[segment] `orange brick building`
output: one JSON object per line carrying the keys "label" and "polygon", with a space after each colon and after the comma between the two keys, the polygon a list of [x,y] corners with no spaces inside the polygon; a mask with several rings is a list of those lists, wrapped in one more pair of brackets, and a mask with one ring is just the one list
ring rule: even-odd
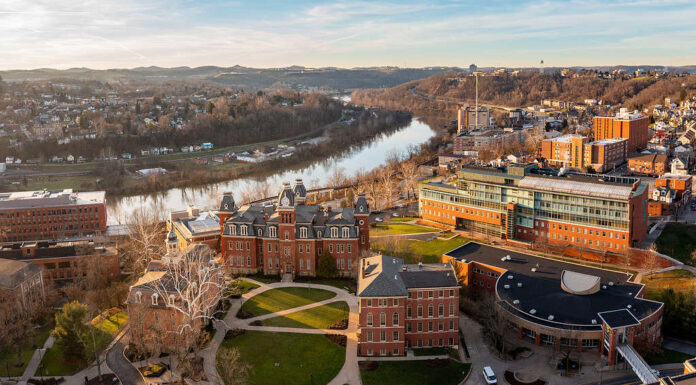
{"label": "orange brick building", "polygon": [[512,165],[502,168],[467,166],[458,171],[458,180],[456,184],[420,183],[419,209],[423,221],[445,228],[467,231],[494,238],[540,244],[578,247],[622,253],[643,243],[647,230],[647,215],[648,185],[635,178],[568,173],[560,175],[558,171],[538,168],[535,164],[523,165]]}
{"label": "orange brick building", "polygon": [[9,193],[0,193],[0,242],[35,240],[54,240],[103,233],[106,229],[106,218],[105,195],[104,191],[90,192],[74,192],[69,189],[52,191],[32,191]]}
{"label": "orange brick building", "polygon": [[429,264],[405,265],[402,259],[379,255],[362,259],[358,281],[359,319],[358,356],[404,356],[408,347],[449,347],[458,348],[459,290],[455,272],[450,264]]}
{"label": "orange brick building", "polygon": [[688,175],[672,174],[668,173],[663,175],[656,179],[655,184],[655,188],[660,188],[658,187],[674,189],[677,193],[677,197],[681,199],[685,195],[690,196],[692,191],[692,176]]}
{"label": "orange brick building", "polygon": [[577,169],[584,169],[588,166],[598,172],[603,172],[625,162],[627,151],[627,140],[623,139],[607,139],[591,142],[589,142],[588,138],[580,135],[570,134],[550,139],[547,139],[542,142],[542,147],[541,156],[545,158],[548,164],[557,167],[569,167]]}
{"label": "orange brick building", "polygon": [[668,163],[668,157],[664,154],[647,154],[634,157],[628,159],[628,171],[632,174],[637,174],[655,176],[659,176],[663,174],[667,171]]}
{"label": "orange brick building", "polygon": [[645,149],[649,140],[648,135],[649,118],[637,112],[629,113],[626,108],[621,108],[619,112],[613,117],[594,117],[594,139],[597,140],[619,138],[624,138],[628,140],[627,149],[628,153],[634,153],[638,148]]}

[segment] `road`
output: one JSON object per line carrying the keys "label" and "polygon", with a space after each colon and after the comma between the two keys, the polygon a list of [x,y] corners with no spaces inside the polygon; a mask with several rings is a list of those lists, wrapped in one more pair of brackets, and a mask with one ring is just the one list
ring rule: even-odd
{"label": "road", "polygon": [[118,339],[107,353],[106,361],[107,365],[117,376],[121,382],[122,385],[145,385],[146,383],[138,370],[127,360],[123,354],[125,347],[122,341]]}
{"label": "road", "polygon": [[[631,375],[632,376],[627,376],[609,379],[603,380],[599,382],[586,383],[581,385],[639,385],[643,382],[639,380],[637,376]],[[673,376],[678,375],[683,373],[683,369],[666,369],[660,371],[660,377]]]}

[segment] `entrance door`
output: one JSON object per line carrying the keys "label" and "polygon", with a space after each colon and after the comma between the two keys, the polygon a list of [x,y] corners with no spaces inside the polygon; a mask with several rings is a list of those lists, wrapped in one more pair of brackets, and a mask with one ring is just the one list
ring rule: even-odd
{"label": "entrance door", "polygon": [[285,273],[292,273],[292,267],[290,262],[286,262],[285,269]]}

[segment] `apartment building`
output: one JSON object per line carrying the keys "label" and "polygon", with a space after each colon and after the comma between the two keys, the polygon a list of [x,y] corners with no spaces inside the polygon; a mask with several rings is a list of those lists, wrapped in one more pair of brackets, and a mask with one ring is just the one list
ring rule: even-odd
{"label": "apartment building", "polygon": [[501,146],[506,143],[522,143],[524,138],[524,131],[520,130],[513,130],[509,131],[503,130],[486,130],[480,131],[467,132],[457,135],[454,139],[454,154],[464,154],[469,155],[474,154],[479,150],[486,147],[491,148]]}
{"label": "apartment building", "polygon": [[641,244],[646,235],[647,219],[648,185],[635,178],[575,173],[562,173],[556,170],[542,169],[535,164],[525,164],[498,168],[492,167],[465,166],[457,172],[458,180],[453,184],[429,182],[420,184],[419,209],[423,220],[439,227],[469,231],[490,237],[525,242],[545,243],[562,246],[572,246],[616,252],[624,252]]}
{"label": "apartment building", "polygon": [[479,107],[478,110],[474,107],[465,104],[464,106],[460,107],[457,114],[458,128],[458,133],[482,129],[488,129],[492,127],[490,110],[486,107]]}
{"label": "apartment building", "polygon": [[4,301],[16,301],[13,305],[20,309],[25,309],[30,308],[35,302],[42,302],[45,298],[44,287],[44,283],[40,269],[37,265],[25,262],[8,259],[0,258],[0,304]]}
{"label": "apartment building", "polygon": [[35,240],[55,240],[103,233],[106,229],[105,191],[87,192],[74,192],[70,189],[60,190],[31,191],[8,193],[0,193],[0,230],[0,242]]}
{"label": "apartment building", "polygon": [[626,108],[622,108],[612,117],[594,117],[594,139],[599,140],[606,139],[623,138],[628,140],[627,147],[628,153],[632,153],[639,149],[646,149],[648,141],[648,135],[649,117],[643,116],[637,111],[630,113]]}
{"label": "apartment building", "polygon": [[569,167],[581,170],[591,167],[595,172],[603,172],[613,168],[625,162],[627,153],[627,139],[606,139],[590,142],[588,138],[580,135],[571,134],[543,140],[541,154],[547,161],[548,165],[559,167]]}
{"label": "apartment building", "polygon": [[458,348],[459,290],[455,272],[450,264],[405,264],[402,259],[381,255],[362,258],[358,280],[359,314],[359,329],[358,354],[362,356],[404,356],[408,347],[449,347]]}
{"label": "apartment building", "polygon": [[665,173],[668,169],[668,157],[664,154],[647,154],[629,158],[628,163],[628,173],[653,176],[659,176]]}
{"label": "apartment building", "polygon": [[222,227],[221,246],[222,257],[226,265],[231,271],[242,274],[262,272],[266,274],[286,274],[315,276],[318,258],[325,253],[331,256],[335,261],[339,274],[346,276],[355,276],[359,256],[370,249],[369,226],[370,209],[364,196],[360,195],[353,207],[333,209],[329,207],[323,209],[317,205],[305,205],[306,190],[301,180],[296,180],[292,189],[289,183],[284,183],[276,201],[266,204],[247,205],[237,208],[231,194],[224,195],[219,212],[220,223]]}

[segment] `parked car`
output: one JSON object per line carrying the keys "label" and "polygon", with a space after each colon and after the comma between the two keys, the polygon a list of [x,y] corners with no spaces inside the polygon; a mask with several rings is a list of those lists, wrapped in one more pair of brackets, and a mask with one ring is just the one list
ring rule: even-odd
{"label": "parked car", "polygon": [[383,219],[378,217],[379,218],[375,218],[375,222],[383,222]]}
{"label": "parked car", "polygon": [[399,214],[397,213],[393,213],[392,216],[395,217],[399,217]]}
{"label": "parked car", "polygon": [[497,378],[494,373],[491,367],[487,366],[483,368],[482,373],[483,377],[486,382],[486,384],[497,384]]}

